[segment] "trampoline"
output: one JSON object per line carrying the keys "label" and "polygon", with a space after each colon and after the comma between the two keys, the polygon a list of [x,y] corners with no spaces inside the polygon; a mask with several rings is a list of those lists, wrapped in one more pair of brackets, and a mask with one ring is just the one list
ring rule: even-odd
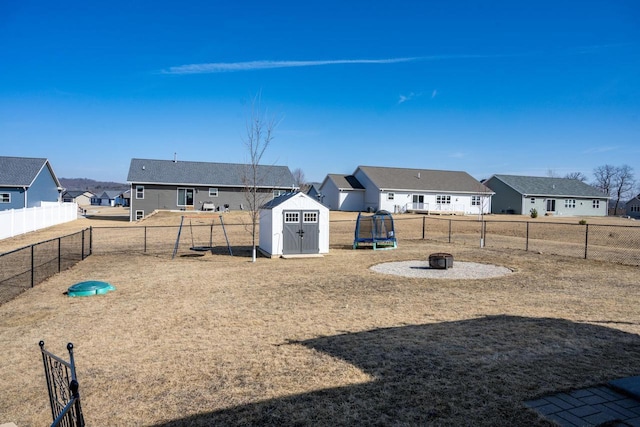
{"label": "trampoline", "polygon": [[397,242],[394,227],[394,222],[391,214],[388,211],[380,210],[371,215],[359,213],[357,220],[353,248],[356,249],[361,246],[371,246],[374,250],[381,249],[393,249],[397,247]]}

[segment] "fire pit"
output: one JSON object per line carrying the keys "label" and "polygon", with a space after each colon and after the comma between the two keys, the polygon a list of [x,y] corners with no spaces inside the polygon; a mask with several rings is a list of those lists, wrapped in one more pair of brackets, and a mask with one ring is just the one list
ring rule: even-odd
{"label": "fire pit", "polygon": [[429,255],[429,266],[434,269],[447,269],[453,267],[453,255],[446,253],[436,253]]}

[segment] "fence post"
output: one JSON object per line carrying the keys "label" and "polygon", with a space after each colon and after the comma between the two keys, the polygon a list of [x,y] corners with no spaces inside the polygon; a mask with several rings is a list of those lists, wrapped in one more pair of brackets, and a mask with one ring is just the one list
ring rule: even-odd
{"label": "fence post", "polygon": [[422,219],[422,240],[426,239],[425,238],[426,224],[426,217],[423,216]]}
{"label": "fence post", "polygon": [[82,230],[81,248],[81,260],[83,260],[85,259],[84,255],[85,237],[85,229]]}
{"label": "fence post", "polygon": [[147,226],[145,226],[144,229],[144,253],[148,252],[147,251]]}
{"label": "fence post", "polygon": [[90,226],[89,229],[89,255],[92,255],[92,226]]}
{"label": "fence post", "polygon": [[586,224],[585,229],[585,244],[584,259],[587,259],[588,247],[588,238],[589,224]]}
{"label": "fence post", "polygon": [[58,240],[58,273],[62,272],[61,271],[61,239],[60,237],[56,240]]}
{"label": "fence post", "polygon": [[35,245],[31,245],[31,286],[33,289],[34,285],[34,249]]}
{"label": "fence post", "polygon": [[526,224],[526,232],[525,247],[525,251],[528,251],[529,243],[529,221],[527,221]]}
{"label": "fence post", "polygon": [[450,218],[449,223],[448,243],[451,243],[452,226],[452,221]]}

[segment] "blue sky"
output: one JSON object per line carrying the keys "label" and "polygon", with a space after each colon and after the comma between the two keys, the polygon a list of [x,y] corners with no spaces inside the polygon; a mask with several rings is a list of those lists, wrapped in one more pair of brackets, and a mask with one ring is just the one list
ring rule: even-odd
{"label": "blue sky", "polygon": [[268,114],[282,118],[263,162],[302,169],[308,181],[320,181],[329,173],[351,173],[360,165],[462,170],[481,180],[495,173],[545,176],[579,171],[591,178],[593,169],[604,164],[631,165],[640,176],[640,1],[425,1],[167,1],[20,1],[0,3],[0,155],[49,158],[58,177],[125,182],[131,157],[187,160],[242,163],[248,160],[244,140],[250,100],[259,92]]}

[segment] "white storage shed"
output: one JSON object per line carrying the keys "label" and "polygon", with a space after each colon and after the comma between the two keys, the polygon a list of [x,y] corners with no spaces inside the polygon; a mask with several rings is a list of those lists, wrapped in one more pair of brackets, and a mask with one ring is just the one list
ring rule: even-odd
{"label": "white storage shed", "polygon": [[271,257],[287,255],[318,254],[324,254],[329,252],[329,209],[309,196],[303,193],[296,192],[283,194],[262,206],[259,217],[259,250],[265,255]]}

